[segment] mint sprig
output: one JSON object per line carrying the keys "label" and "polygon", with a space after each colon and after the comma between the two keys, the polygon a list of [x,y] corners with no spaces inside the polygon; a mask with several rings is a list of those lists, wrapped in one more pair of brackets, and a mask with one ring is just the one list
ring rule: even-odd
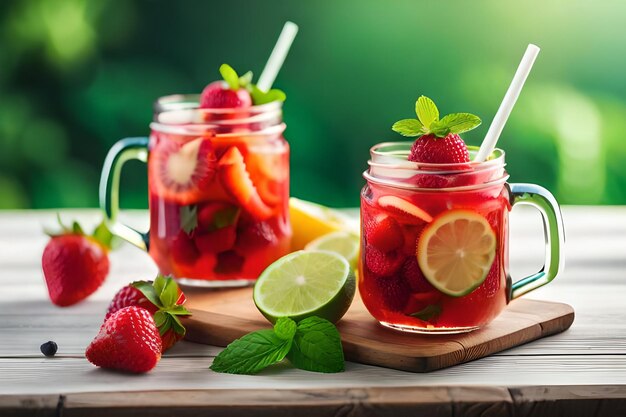
{"label": "mint sprig", "polygon": [[344,357],[339,333],[332,323],[324,319],[314,316],[303,320],[297,324],[291,318],[279,318],[272,330],[266,329],[250,333],[232,342],[216,357],[210,368],[216,372],[240,374],[254,374],[271,365],[279,362],[287,358],[295,367],[309,371],[330,373],[344,371]]}
{"label": "mint sprig", "polygon": [[440,119],[439,116],[439,111],[434,102],[428,97],[422,96],[416,101],[415,110],[418,119],[405,119],[397,121],[392,127],[392,130],[406,137],[417,137],[432,134],[438,137],[444,137],[451,133],[458,134],[469,131],[477,127],[481,124],[481,120],[478,116],[468,113],[455,113],[447,115]]}

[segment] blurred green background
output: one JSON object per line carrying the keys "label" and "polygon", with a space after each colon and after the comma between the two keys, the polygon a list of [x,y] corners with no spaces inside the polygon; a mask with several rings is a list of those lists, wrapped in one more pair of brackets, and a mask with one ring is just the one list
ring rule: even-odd
{"label": "blurred green background", "polygon": [[[616,1],[483,1],[347,0],[235,2],[143,0],[5,0],[0,3],[0,208],[96,207],[99,174],[107,149],[121,137],[147,135],[153,99],[171,93],[200,92],[204,85],[218,77],[218,65],[227,61],[242,73],[249,69],[259,74],[286,19],[299,23],[300,32],[276,84],[289,95],[285,105],[286,135],[292,146],[292,195],[334,206],[357,206],[370,145],[400,138],[389,129],[395,120],[413,116],[414,101],[421,93],[434,99],[443,113],[466,111],[482,116],[485,124],[464,136],[468,144],[480,144],[528,42],[536,43],[543,49],[498,145],[505,149],[512,182],[536,182],[552,190],[563,204],[626,204],[626,24],[626,2]],[[135,161],[126,167],[122,181],[122,206],[147,207],[145,166]]]}

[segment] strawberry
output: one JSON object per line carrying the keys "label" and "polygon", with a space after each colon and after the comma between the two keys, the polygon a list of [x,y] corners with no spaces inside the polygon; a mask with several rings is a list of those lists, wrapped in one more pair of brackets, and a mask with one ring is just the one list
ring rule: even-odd
{"label": "strawberry", "polygon": [[365,220],[364,224],[365,238],[367,243],[377,248],[383,252],[390,252],[404,245],[404,239],[402,229],[396,220],[392,217],[381,213]]}
{"label": "strawberry", "polygon": [[108,251],[114,238],[103,222],[96,228],[92,235],[86,235],[80,225],[75,221],[71,227],[64,226],[58,216],[61,232],[48,233],[51,237],[43,252],[42,259],[42,267],[50,299],[56,306],[70,306],[86,298],[98,289],[105,279],[109,271]]}
{"label": "strawberry", "polygon": [[170,140],[162,140],[150,151],[149,182],[155,194],[168,201],[182,205],[187,205],[196,203],[204,197],[209,184],[214,180],[215,172],[216,158],[211,140],[207,137],[200,137],[183,143]]}
{"label": "strawberry", "polygon": [[410,287],[411,291],[416,293],[420,293],[437,291],[424,277],[420,268],[416,256],[406,258],[402,266],[401,275]]}
{"label": "strawberry", "polygon": [[217,257],[217,263],[215,267],[214,266],[214,271],[219,274],[235,274],[240,272],[243,267],[244,261],[246,259],[233,250],[230,250],[225,252],[219,253]]}
{"label": "strawberry", "polygon": [[273,211],[260,197],[256,188],[247,171],[243,156],[237,147],[231,146],[222,156],[218,163],[218,173],[220,181],[229,194],[237,201],[241,208],[257,220],[261,221],[267,219],[273,215]]}
{"label": "strawberry", "polygon": [[451,133],[441,139],[433,134],[423,135],[413,143],[408,160],[416,162],[449,164],[458,163],[466,163],[470,161],[468,149],[464,141],[457,134]]}
{"label": "strawberry", "polygon": [[190,315],[189,311],[182,306],[186,300],[186,296],[171,277],[165,277],[159,274],[154,281],[139,281],[131,283],[119,290],[110,303],[105,317],[105,321],[121,309],[131,306],[144,308],[153,316],[162,339],[162,351],[164,352],[170,348],[177,342],[184,337],[186,331],[178,317]]}
{"label": "strawberry", "polygon": [[161,339],[153,318],[148,310],[136,306],[129,306],[117,311],[107,319],[101,327],[99,333],[87,348],[85,354],[88,361],[99,367],[119,370],[136,373],[147,372],[154,368],[160,359],[162,350]]}
{"label": "strawberry", "polygon": [[236,232],[236,227],[241,209],[230,204],[218,202],[209,202],[201,205],[198,211],[197,222],[198,226],[195,230],[194,235],[195,246],[202,252],[221,252],[229,250],[233,248],[237,237]]}
{"label": "strawberry", "polygon": [[210,252],[214,253],[226,251],[232,249],[234,246],[237,238],[236,227],[234,225],[230,225],[201,234],[194,235],[195,244],[201,253]]}
{"label": "strawberry", "polygon": [[386,253],[381,251],[374,246],[367,244],[365,252],[365,266],[373,273],[380,276],[389,276],[394,274],[400,267],[402,265],[403,259],[402,255],[397,251],[388,252]]}
{"label": "strawberry", "polygon": [[178,234],[171,240],[170,249],[171,256],[176,263],[180,263],[188,265],[194,264],[200,256],[200,252],[189,235],[184,230],[180,230]]}
{"label": "strawberry", "polygon": [[433,101],[422,95],[417,101],[415,106],[417,119],[404,119],[394,123],[391,129],[404,136],[418,138],[413,145],[408,160],[414,162],[440,164],[464,164],[470,161],[468,149],[465,143],[458,134],[474,129],[481,124],[481,119],[470,113],[456,113],[447,115],[440,119],[439,111]]}
{"label": "strawberry", "polygon": [[207,85],[200,95],[200,108],[243,108],[252,106],[252,98],[250,93],[247,88],[251,80],[252,74],[248,73],[241,77],[239,77],[233,68],[226,64],[222,64],[219,70],[224,81],[216,81]]}

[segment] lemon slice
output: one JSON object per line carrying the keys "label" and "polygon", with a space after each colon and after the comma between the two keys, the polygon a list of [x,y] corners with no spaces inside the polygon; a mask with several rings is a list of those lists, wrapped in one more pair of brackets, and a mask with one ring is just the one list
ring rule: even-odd
{"label": "lemon slice", "polygon": [[470,293],[484,281],[494,260],[496,247],[496,238],[495,233],[486,219],[477,213],[466,210],[451,210],[438,217],[425,228],[419,240],[416,253],[419,265],[424,275],[431,284],[440,291],[448,295],[459,297]]}
{"label": "lemon slice", "polygon": [[289,201],[289,206],[290,220],[293,231],[291,246],[292,251],[303,249],[308,243],[317,238],[332,232],[341,231],[346,231],[358,234],[358,218],[352,219],[346,215],[333,209],[314,203],[292,197]]}
{"label": "lemon slice", "polygon": [[359,250],[360,243],[359,236],[348,232],[338,231],[321,236],[310,242],[305,246],[305,250],[324,250],[337,253],[345,258],[349,263],[353,270],[355,270],[358,262]]}

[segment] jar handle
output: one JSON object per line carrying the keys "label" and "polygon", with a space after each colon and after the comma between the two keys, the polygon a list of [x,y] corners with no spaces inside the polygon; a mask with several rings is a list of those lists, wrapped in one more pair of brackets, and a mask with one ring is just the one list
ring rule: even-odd
{"label": "jar handle", "polygon": [[545,259],[543,268],[539,272],[512,283],[511,299],[517,298],[552,281],[563,268],[564,229],[562,215],[558,204],[555,198],[546,188],[533,184],[515,183],[510,185],[511,199],[512,205],[521,204],[531,205],[539,210],[543,219],[545,242]]}
{"label": "jar handle", "polygon": [[149,138],[145,137],[133,137],[119,140],[110,149],[105,159],[102,171],[99,190],[100,206],[104,213],[107,225],[114,235],[118,236],[143,250],[148,251],[149,245],[149,232],[142,233],[118,221],[117,219],[119,212],[119,190],[120,174],[123,166],[127,161],[135,159],[147,163]]}

